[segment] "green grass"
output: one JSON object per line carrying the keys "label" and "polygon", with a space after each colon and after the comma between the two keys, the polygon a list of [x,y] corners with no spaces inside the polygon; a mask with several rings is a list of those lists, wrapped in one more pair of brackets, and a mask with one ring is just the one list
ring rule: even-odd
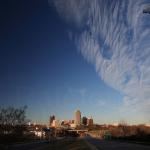
{"label": "green grass", "polygon": [[35,149],[38,150],[91,150],[83,139],[74,139],[72,140],[66,140],[58,141],[54,143],[52,143],[47,146],[43,148]]}

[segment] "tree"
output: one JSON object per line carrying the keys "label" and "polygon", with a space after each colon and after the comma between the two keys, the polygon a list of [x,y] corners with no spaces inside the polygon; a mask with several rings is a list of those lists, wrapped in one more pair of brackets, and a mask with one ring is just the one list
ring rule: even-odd
{"label": "tree", "polygon": [[0,143],[6,143],[20,141],[24,135],[23,132],[27,130],[25,129],[27,129],[25,124],[26,122],[26,112],[27,106],[23,106],[25,107],[16,108],[12,107],[2,108],[1,106],[0,111]]}
{"label": "tree", "polygon": [[127,121],[121,120],[118,126],[119,126],[119,129],[120,127],[123,133],[124,138],[126,136],[127,136],[129,129],[128,124],[125,122]]}
{"label": "tree", "polygon": [[27,106],[23,106],[25,107],[16,108],[12,107],[4,108],[0,108],[0,124],[3,125],[21,125],[25,123],[26,115],[25,116],[26,112]]}

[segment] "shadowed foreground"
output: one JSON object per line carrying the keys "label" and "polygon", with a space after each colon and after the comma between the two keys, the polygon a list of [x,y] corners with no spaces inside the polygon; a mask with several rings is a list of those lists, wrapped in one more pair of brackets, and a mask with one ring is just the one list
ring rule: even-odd
{"label": "shadowed foreground", "polygon": [[104,150],[150,150],[150,146],[141,145],[137,144],[126,143],[111,141],[106,141],[98,139],[91,138],[87,138],[87,140],[90,144],[94,145],[97,149]]}
{"label": "shadowed foreground", "polygon": [[72,149],[81,150],[91,150],[91,149],[87,143],[87,141],[86,143],[83,139],[73,138],[68,138],[70,139],[57,140],[50,143],[44,142],[37,142],[25,144],[21,144],[15,145],[11,147],[10,146],[10,150],[74,150]]}
{"label": "shadowed foreground", "polygon": [[12,150],[32,150],[37,148],[44,147],[49,144],[44,141],[40,141],[38,142],[33,142],[21,144],[16,144],[8,147],[10,148],[7,149]]}

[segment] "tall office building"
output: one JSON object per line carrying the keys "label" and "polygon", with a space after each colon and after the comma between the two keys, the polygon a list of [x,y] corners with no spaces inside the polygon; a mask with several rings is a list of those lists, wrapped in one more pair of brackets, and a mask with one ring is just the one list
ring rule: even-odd
{"label": "tall office building", "polygon": [[82,117],[82,123],[83,125],[87,125],[87,117],[83,116],[85,117]]}
{"label": "tall office building", "polygon": [[50,116],[49,121],[51,127],[54,119],[55,121],[55,116],[53,115],[54,116]]}
{"label": "tall office building", "polygon": [[60,127],[60,121],[58,120],[53,120],[52,125],[51,123],[51,127],[57,128]]}
{"label": "tall office building", "polygon": [[87,124],[88,126],[92,126],[93,124],[93,118],[91,117],[87,119]]}
{"label": "tall office building", "polygon": [[75,125],[77,126],[81,125],[81,113],[78,109],[76,112],[75,110]]}

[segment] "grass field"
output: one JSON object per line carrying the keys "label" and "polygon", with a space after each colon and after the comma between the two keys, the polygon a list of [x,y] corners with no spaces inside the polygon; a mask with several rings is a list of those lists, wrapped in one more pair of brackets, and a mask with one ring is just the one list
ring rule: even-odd
{"label": "grass field", "polygon": [[50,143],[49,145],[43,148],[35,149],[38,150],[91,150],[87,144],[83,139],[75,139],[71,140],[66,140],[58,141],[54,143]]}

